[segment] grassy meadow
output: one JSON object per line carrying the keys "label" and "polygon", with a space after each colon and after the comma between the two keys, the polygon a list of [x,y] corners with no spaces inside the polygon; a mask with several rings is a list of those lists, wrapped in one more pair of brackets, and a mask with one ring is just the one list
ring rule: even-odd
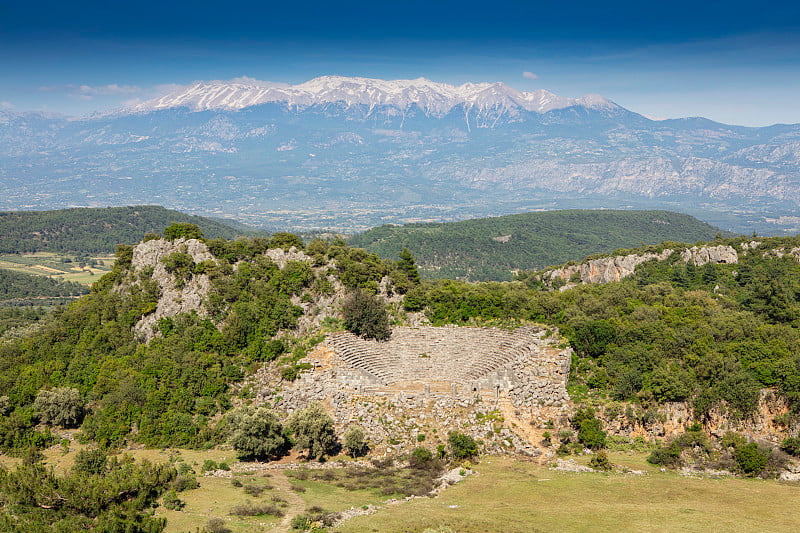
{"label": "grassy meadow", "polygon": [[[686,477],[648,465],[643,453],[609,452],[609,458],[618,470],[611,473],[579,473],[556,471],[526,460],[487,455],[474,465],[474,472],[436,498],[423,497],[387,505],[382,502],[397,496],[377,487],[352,487],[344,469],[325,471],[258,470],[249,472],[237,467],[235,453],[226,449],[198,450],[150,449],[125,452],[140,460],[189,464],[196,473],[201,487],[179,493],[186,506],[179,510],[156,509],[156,515],[168,518],[166,533],[194,532],[203,528],[212,518],[221,518],[232,532],[291,531],[290,519],[300,514],[337,511],[371,504],[383,507],[376,513],[355,518],[331,530],[342,533],[383,532],[417,532],[446,525],[458,533],[498,532],[609,531],[717,532],[749,531],[794,532],[800,530],[800,516],[795,512],[800,502],[800,484],[770,480],[729,478]],[[45,462],[59,471],[67,471],[81,446],[72,441],[67,449],[57,444],[45,452]],[[230,512],[242,504],[275,506],[283,515],[238,516]],[[232,465],[231,477],[204,477],[201,466],[208,460]],[[9,469],[19,462],[6,457],[0,463]],[[576,463],[588,463],[588,457],[575,457]],[[394,482],[403,482],[403,473],[397,473]],[[626,470],[644,471],[644,474],[622,473]]]}

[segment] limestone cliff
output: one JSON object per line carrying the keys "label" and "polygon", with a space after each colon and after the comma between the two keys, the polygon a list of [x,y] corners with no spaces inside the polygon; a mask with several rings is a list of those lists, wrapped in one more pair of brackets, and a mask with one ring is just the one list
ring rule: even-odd
{"label": "limestone cliff", "polygon": [[159,290],[158,302],[154,311],[143,316],[134,327],[138,336],[147,342],[155,336],[159,319],[193,311],[202,316],[207,314],[202,304],[208,295],[210,287],[210,281],[207,274],[193,272],[185,277],[169,272],[164,260],[172,254],[187,254],[194,264],[208,262],[217,263],[206,245],[197,239],[185,239],[181,238],[174,241],[163,239],[156,239],[143,242],[134,247],[131,268],[136,278],[140,281],[148,278],[157,282]]}
{"label": "limestone cliff", "polygon": [[[701,266],[709,263],[718,264],[738,264],[740,254],[746,254],[759,248],[763,244],[757,240],[738,244],[741,251],[737,252],[736,247],[729,245],[712,245],[687,247],[681,250],[668,248],[658,253],[629,254],[624,256],[612,256],[589,260],[580,264],[570,265],[544,271],[539,277],[548,284],[557,281],[569,283],[606,283],[620,280],[633,274],[637,265],[652,260],[665,261],[674,253],[678,253],[681,261],[696,266]],[[782,247],[763,251],[762,254],[780,257],[790,256],[800,261],[800,247],[787,249]]]}

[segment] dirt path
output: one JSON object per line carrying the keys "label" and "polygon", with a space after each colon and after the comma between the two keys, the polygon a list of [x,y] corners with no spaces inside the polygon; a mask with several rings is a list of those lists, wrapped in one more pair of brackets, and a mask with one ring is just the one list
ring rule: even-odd
{"label": "dirt path", "polygon": [[304,512],[306,508],[306,503],[296,492],[291,489],[291,483],[283,470],[276,469],[270,471],[270,481],[275,491],[279,493],[286,499],[288,506],[285,510],[285,515],[281,521],[276,526],[274,530],[287,533],[291,531],[291,521],[293,517]]}

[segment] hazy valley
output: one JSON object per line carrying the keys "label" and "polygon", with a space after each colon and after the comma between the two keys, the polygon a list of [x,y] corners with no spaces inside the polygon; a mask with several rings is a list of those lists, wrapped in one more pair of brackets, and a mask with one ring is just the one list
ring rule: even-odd
{"label": "hazy valley", "polygon": [[322,77],[297,86],[257,83],[201,82],[139,106],[81,118],[0,111],[0,176],[5,186],[0,209],[47,209],[77,206],[160,204],[190,213],[221,216],[272,228],[327,229],[349,233],[385,223],[455,220],[543,209],[617,207],[672,209],[692,214],[725,230],[777,234],[798,232],[800,125],[753,128],[721,124],[700,118],[654,121],[596,95],[572,100],[543,91],[521,92],[500,83],[453,86],[422,79],[389,81],[360,78]]}

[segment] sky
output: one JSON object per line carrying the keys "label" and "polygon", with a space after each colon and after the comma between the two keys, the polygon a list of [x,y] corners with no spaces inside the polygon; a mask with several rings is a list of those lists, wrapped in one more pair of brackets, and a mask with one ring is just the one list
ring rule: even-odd
{"label": "sky", "polygon": [[0,6],[0,110],[21,111],[36,110],[78,115],[143,101],[197,80],[225,80],[245,76],[267,81],[299,83],[323,74],[394,79],[423,77],[446,83],[501,81],[519,90],[546,89],[566,97],[600,94],[627,108],[653,118],[702,116],[726,123],[754,126],[800,122],[800,2],[717,0],[554,2],[496,0],[492,2],[418,0],[331,2],[228,2],[143,0],[133,3],[85,1],[77,2],[1,2]]}

